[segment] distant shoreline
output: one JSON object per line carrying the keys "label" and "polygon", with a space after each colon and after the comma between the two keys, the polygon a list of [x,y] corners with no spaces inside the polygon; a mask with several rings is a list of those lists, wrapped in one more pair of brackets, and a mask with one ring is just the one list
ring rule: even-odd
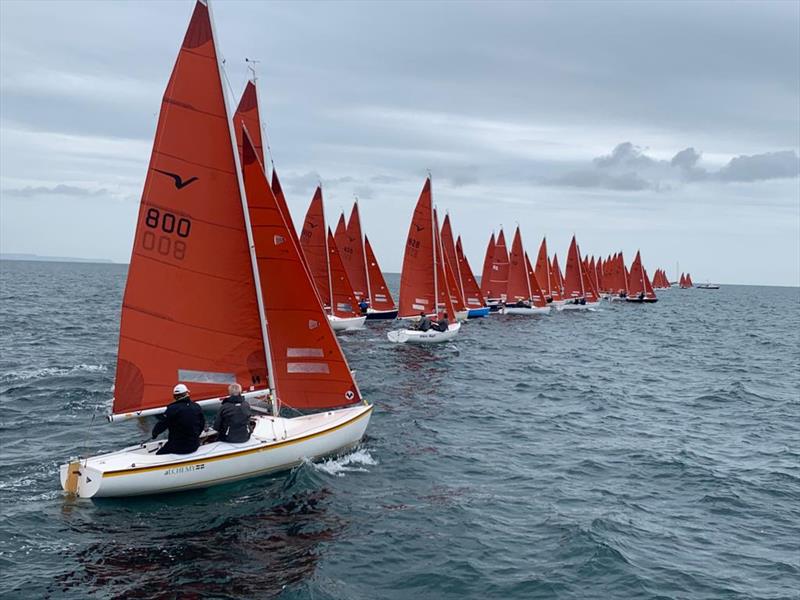
{"label": "distant shoreline", "polygon": [[82,263],[105,264],[124,264],[122,263],[116,263],[109,259],[82,258],[70,257],[48,256],[42,256],[34,254],[26,254],[22,253],[18,254],[12,253],[0,254],[0,260],[5,261],[40,262]]}

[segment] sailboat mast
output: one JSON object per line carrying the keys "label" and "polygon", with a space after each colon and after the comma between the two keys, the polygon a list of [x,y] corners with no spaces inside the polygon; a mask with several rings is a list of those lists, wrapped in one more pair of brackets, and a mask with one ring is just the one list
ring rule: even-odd
{"label": "sailboat mast", "polygon": [[363,262],[367,287],[367,301],[371,304],[372,301],[371,286],[364,239],[363,227],[361,223],[359,205],[357,196],[355,196],[355,209],[358,215],[360,234],[360,244],[362,248]]}
{"label": "sailboat mast", "polygon": [[[457,252],[455,252],[455,242],[453,242],[454,257],[457,265],[455,265],[458,276],[458,280],[460,291],[461,298],[463,299],[466,307],[467,302],[466,298],[466,294],[464,290],[463,282],[460,265],[458,257]],[[452,222],[451,225],[451,240],[453,240],[452,227]],[[445,216],[449,218],[449,212],[447,212]]]}
{"label": "sailboat mast", "polygon": [[[329,292],[329,311],[332,316],[334,313],[334,300],[332,282],[332,276],[330,264],[330,259],[329,238],[324,209],[324,199],[322,202],[322,218],[325,243],[326,263],[326,268]],[[322,192],[320,196],[322,199]],[[321,191],[321,185],[320,187],[320,193]]]}
{"label": "sailboat mast", "polygon": [[[262,338],[268,372],[268,381],[273,414],[277,417],[279,409],[279,402],[276,393],[274,375],[274,369],[268,335],[268,328],[258,267],[254,240],[240,162],[233,121],[228,96],[223,85],[223,98],[224,102],[236,172],[247,236],[261,326]],[[212,39],[215,46],[215,52],[220,80],[221,83],[225,81],[225,75],[216,47],[217,39],[215,22],[212,9],[207,0],[199,0],[207,5],[212,32]]]}
{"label": "sailboat mast", "polygon": [[434,285],[434,314],[438,317],[439,310],[438,307],[438,285],[437,256],[438,250],[436,242],[436,232],[435,230],[436,226],[434,218],[434,206],[432,194],[432,178],[430,173],[428,177],[430,183],[431,205],[431,230],[433,249],[433,263]]}

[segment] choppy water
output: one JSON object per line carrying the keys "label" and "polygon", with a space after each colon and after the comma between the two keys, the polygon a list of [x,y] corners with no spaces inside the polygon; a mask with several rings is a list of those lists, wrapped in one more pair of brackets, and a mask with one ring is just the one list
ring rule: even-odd
{"label": "choppy water", "polygon": [[0,418],[3,448],[0,463],[0,595],[4,598],[487,598],[798,598],[800,566],[800,289],[727,286],[718,291],[666,290],[656,306],[606,305],[597,312],[558,314],[542,318],[496,316],[466,325],[455,343],[437,349],[390,346],[381,322],[341,339],[364,393],[377,406],[363,447],[341,459],[299,468],[288,474],[173,496],[121,501],[70,501],[60,493],[56,465],[75,453],[109,450],[145,438],[149,425],[104,423],[113,375],[119,307],[125,276],[124,266],[2,262],[1,266]]}

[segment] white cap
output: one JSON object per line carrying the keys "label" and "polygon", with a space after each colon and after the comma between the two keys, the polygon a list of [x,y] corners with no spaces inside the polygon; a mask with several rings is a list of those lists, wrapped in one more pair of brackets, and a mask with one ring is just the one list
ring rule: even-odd
{"label": "white cap", "polygon": [[173,395],[179,395],[188,394],[189,390],[187,386],[181,383],[178,383],[173,389]]}

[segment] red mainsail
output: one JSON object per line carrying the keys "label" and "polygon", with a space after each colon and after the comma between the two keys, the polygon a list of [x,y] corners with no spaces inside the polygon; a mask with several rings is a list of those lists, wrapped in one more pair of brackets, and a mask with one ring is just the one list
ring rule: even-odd
{"label": "red mainsail", "polygon": [[118,414],[165,406],[172,401],[172,387],[179,381],[189,384],[194,400],[227,395],[227,384],[237,381],[247,389],[264,389],[268,382],[261,321],[237,167],[231,117],[225,102],[217,53],[207,5],[197,2],[162,101],[152,153],[143,189],[122,308],[113,412]]}
{"label": "red mainsail", "polygon": [[425,182],[414,211],[408,233],[401,274],[399,305],[398,317],[402,318],[417,317],[421,312],[429,315],[436,314],[436,297],[435,250],[436,238],[434,228],[430,177]]}

